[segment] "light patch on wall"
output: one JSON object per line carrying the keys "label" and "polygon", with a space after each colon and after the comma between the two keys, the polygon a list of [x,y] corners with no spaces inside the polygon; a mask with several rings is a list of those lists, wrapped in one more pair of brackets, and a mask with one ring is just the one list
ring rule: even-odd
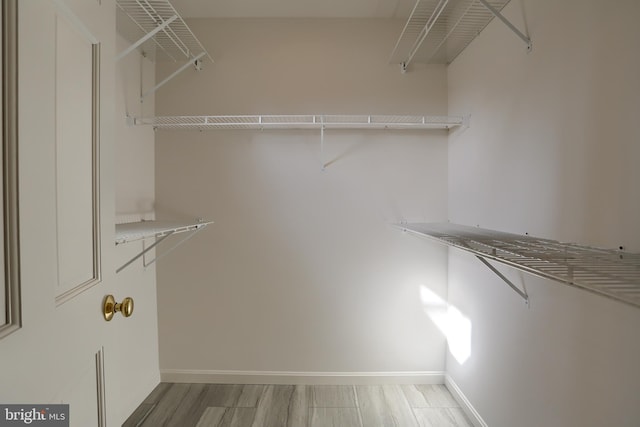
{"label": "light patch on wall", "polygon": [[425,312],[447,339],[449,350],[454,357],[462,366],[471,355],[471,343],[472,325],[470,320],[460,312],[460,310],[449,304],[425,285],[420,285],[420,298]]}

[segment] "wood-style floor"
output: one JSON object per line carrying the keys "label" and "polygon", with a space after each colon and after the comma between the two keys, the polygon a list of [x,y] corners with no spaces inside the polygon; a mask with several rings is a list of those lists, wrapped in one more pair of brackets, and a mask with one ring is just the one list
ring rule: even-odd
{"label": "wood-style floor", "polygon": [[211,384],[177,384],[161,383],[136,410],[122,427],[355,427],[473,427],[444,385],[325,386],[289,385],[233,385]]}

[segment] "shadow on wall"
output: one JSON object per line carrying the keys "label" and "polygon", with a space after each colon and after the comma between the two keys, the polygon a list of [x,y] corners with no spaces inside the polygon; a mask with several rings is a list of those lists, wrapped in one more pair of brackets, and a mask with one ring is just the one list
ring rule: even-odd
{"label": "shadow on wall", "polygon": [[449,304],[425,285],[420,285],[420,299],[422,303],[424,311],[446,338],[449,350],[453,356],[461,365],[465,363],[471,355],[471,347],[472,325],[470,319],[464,315],[454,306]]}

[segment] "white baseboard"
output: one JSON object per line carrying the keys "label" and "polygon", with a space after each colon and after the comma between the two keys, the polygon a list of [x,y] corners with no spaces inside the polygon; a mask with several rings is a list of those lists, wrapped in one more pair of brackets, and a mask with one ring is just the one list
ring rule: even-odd
{"label": "white baseboard", "polygon": [[483,419],[470,402],[458,386],[449,375],[445,375],[444,383],[449,391],[460,405],[469,419],[475,427],[488,427],[487,423]]}
{"label": "white baseboard", "polygon": [[444,384],[445,373],[441,371],[397,372],[297,372],[275,371],[240,371],[194,370],[162,369],[160,373],[162,382],[179,383],[243,384],[283,384],[294,385],[298,384],[317,385],[363,385],[386,384]]}

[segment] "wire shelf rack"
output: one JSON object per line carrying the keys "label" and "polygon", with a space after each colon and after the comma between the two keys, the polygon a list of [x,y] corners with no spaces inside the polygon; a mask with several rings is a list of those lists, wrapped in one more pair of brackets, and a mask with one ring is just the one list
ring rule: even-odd
{"label": "wire shelf rack", "polygon": [[[133,28],[137,29],[139,34],[150,35],[148,42],[144,36],[139,40],[155,46],[156,56],[159,52],[173,61],[180,62],[206,56],[212,62],[214,61],[180,16],[170,2],[166,0],[115,0],[120,11],[131,20],[132,25],[120,24],[118,29],[122,33],[131,33]],[[136,40],[136,36],[131,35],[127,38]]]}
{"label": "wire shelf rack", "polygon": [[640,309],[640,254],[585,246],[551,240],[447,223],[413,223],[396,225],[403,230],[420,236],[432,238],[437,241],[472,253],[484,259],[491,259],[529,273],[576,287],[632,305]]}
{"label": "wire shelf rack", "polygon": [[132,119],[135,125],[150,125],[157,129],[182,130],[250,129],[262,130],[271,129],[315,129],[332,128],[355,129],[450,129],[465,124],[465,118],[460,116],[417,116],[395,115],[384,116],[378,115],[239,115],[233,116],[176,116]]}
{"label": "wire shelf rack", "polygon": [[180,245],[184,243],[212,222],[199,220],[193,221],[160,221],[152,220],[150,221],[141,221],[116,225],[115,240],[116,246],[127,243],[150,239],[155,239],[154,243],[145,247],[116,270],[116,274],[120,272],[153,249],[166,239],[171,236],[182,233],[188,233],[186,236],[174,243],[171,247],[148,262],[142,262],[145,268],[167,255]]}
{"label": "wire shelf rack", "polygon": [[[445,64],[451,63],[464,49],[486,26],[493,19],[494,15],[480,0],[418,0],[398,40],[390,59],[391,64],[407,64],[411,62]],[[487,0],[486,3],[497,11],[501,10],[510,0]]]}
{"label": "wire shelf rack", "polygon": [[116,245],[122,244],[145,239],[161,237],[165,235],[197,230],[203,228],[212,223],[211,221],[160,221],[153,220],[149,221],[143,221],[130,223],[116,224],[116,230],[115,241]]}

